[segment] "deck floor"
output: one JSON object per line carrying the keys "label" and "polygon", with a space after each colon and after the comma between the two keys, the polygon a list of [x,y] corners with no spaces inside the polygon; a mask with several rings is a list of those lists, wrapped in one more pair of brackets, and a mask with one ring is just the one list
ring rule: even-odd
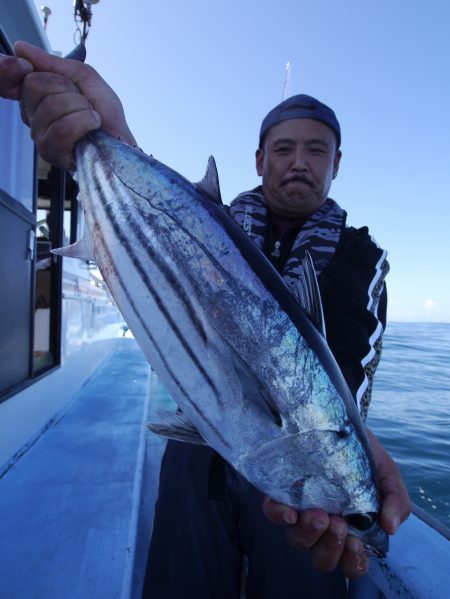
{"label": "deck floor", "polygon": [[[0,596],[7,598],[39,598],[66,599],[87,597],[91,599],[139,596],[145,564],[158,480],[160,459],[165,443],[147,431],[149,385],[153,378],[152,404],[155,408],[159,386],[134,340],[124,339],[67,407],[28,450],[0,480]],[[167,397],[161,391],[161,401]]]}

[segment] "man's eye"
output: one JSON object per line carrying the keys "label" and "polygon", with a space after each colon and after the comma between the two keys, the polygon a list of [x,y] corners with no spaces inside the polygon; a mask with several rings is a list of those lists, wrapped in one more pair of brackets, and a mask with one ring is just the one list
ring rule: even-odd
{"label": "man's eye", "polygon": [[310,152],[314,154],[325,154],[326,152],[327,151],[323,148],[319,146],[320,147],[316,147],[312,146],[311,148],[310,146]]}
{"label": "man's eye", "polygon": [[280,146],[275,149],[275,152],[278,154],[282,154],[282,155],[286,154],[290,152],[290,148],[286,146]]}

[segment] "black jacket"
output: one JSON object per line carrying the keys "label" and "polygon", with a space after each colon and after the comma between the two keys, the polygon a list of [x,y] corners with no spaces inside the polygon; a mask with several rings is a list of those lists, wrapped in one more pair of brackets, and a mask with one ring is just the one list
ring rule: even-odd
{"label": "black jacket", "polygon": [[[373,379],[381,354],[381,341],[386,322],[387,295],[384,279],[389,269],[385,251],[380,248],[370,235],[367,227],[357,228],[346,226],[344,217],[340,234],[331,259],[320,273],[318,280],[321,293],[326,327],[328,344],[358,405],[361,415],[365,419],[370,402]],[[264,210],[257,215],[259,231],[265,236],[258,244],[281,275],[290,255],[290,249],[297,235],[297,231],[287,231],[283,236],[279,257],[273,257],[272,253],[276,236],[270,221],[270,213]],[[238,196],[240,211],[247,200],[245,193]],[[252,193],[260,191],[258,187]]]}

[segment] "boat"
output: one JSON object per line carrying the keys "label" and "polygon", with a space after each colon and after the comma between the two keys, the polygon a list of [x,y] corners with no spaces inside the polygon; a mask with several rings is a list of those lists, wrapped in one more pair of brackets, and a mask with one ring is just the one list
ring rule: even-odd
{"label": "boat", "polygon": [[[141,596],[164,441],[150,433],[145,425],[153,413],[172,404],[169,397],[132,338],[126,336],[126,326],[94,264],[54,256],[50,250],[81,238],[84,223],[73,180],[38,157],[15,102],[0,99],[0,242],[1,246],[0,379],[0,596],[7,598],[136,598]],[[386,560],[372,558],[368,576],[349,584],[349,596],[356,599],[412,597],[418,599],[444,598],[449,596],[450,531],[417,508],[391,541],[391,548]],[[21,38],[48,51],[52,51],[34,3],[30,0],[4,0],[0,5],[0,53],[11,54],[14,42]]]}

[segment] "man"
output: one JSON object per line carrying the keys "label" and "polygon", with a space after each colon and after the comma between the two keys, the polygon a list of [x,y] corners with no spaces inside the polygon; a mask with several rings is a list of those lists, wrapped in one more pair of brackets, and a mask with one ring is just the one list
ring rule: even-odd
{"label": "man", "polygon": [[[299,515],[293,509],[264,499],[264,514],[276,524],[285,525],[292,550],[285,541],[285,529],[271,525],[261,511],[262,496],[225,463],[211,449],[169,442],[162,466],[161,481],[145,589],[146,597],[239,598],[243,555],[248,558],[247,598],[343,597],[347,594],[344,576],[359,577],[367,571],[367,557],[359,540],[348,535],[345,520],[313,509]],[[330,346],[355,397],[363,398],[368,376],[362,364],[371,352],[369,338],[382,329],[378,317],[384,309],[382,254],[365,231],[345,228],[345,212],[327,196],[332,180],[337,174],[340,158],[340,128],[332,110],[312,98],[301,95],[272,110],[263,122],[259,149],[256,154],[257,172],[263,177],[262,188],[239,196],[229,210],[289,282],[298,277],[299,258],[305,249],[311,249],[319,276]],[[91,67],[48,55],[21,42],[15,48],[21,62],[12,58],[0,59],[0,95],[21,100],[22,112],[42,157],[61,168],[73,169],[73,146],[86,132],[101,127],[133,146],[136,141],[128,128],[119,99]],[[383,493],[381,524],[392,535],[409,513],[409,501],[397,467],[369,432]],[[368,298],[367,290],[377,274],[380,282],[375,294]]]}
{"label": "man", "polygon": [[[257,172],[262,178],[262,187],[239,195],[231,204],[230,213],[266,255],[288,284],[295,284],[302,272],[301,260],[308,249],[313,259],[321,288],[329,344],[354,395],[367,405],[369,367],[378,361],[376,347],[385,324],[386,294],[383,282],[387,269],[385,254],[371,239],[366,228],[358,230],[346,226],[346,213],[327,195],[339,168],[341,132],[334,111],[312,97],[300,95],[288,99],[270,111],[262,123],[256,159]],[[333,572],[321,574],[314,567],[308,554],[300,555],[285,544],[283,532],[270,526],[260,513],[263,496],[211,450],[169,440],[163,461],[146,582],[146,597],[183,597],[183,591],[190,597],[238,597],[242,557],[247,557],[247,598],[298,598],[300,587],[304,597],[345,597],[347,593],[344,575],[335,568],[340,558],[345,573],[352,574],[352,559],[363,572],[367,567],[367,557],[359,541],[351,538],[343,551],[347,527],[342,519],[313,511],[302,515],[305,538],[296,542],[299,546],[312,547],[320,532],[325,534],[311,552],[313,562]],[[180,523],[172,522],[175,513]]]}

